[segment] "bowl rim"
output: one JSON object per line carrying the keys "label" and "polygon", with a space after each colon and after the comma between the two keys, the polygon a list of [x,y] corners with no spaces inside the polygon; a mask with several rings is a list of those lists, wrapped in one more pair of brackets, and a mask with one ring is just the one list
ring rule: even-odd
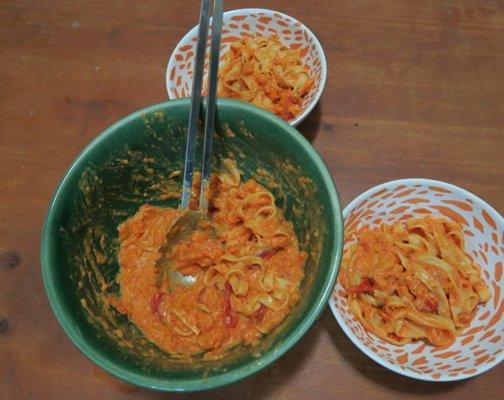
{"label": "bowl rim", "polygon": [[[413,371],[407,369],[403,369],[378,356],[368,348],[365,344],[360,341],[348,327],[336,306],[335,296],[331,296],[329,303],[330,308],[341,329],[357,348],[374,361],[391,371],[407,377],[419,380],[433,382],[446,382],[464,380],[481,374],[498,365],[504,358],[504,353],[500,354],[493,363],[476,367],[476,373],[461,375],[455,377],[445,376],[442,375],[439,379],[434,379],[428,374],[423,374]],[[343,209],[343,220],[344,222],[353,209],[375,192],[396,185],[408,185],[423,184],[439,186],[459,192],[476,203],[480,203],[492,217],[494,220],[499,221],[499,225],[504,226],[504,218],[492,207],[486,202],[472,193],[462,188],[452,184],[437,180],[422,178],[402,178],[404,179],[393,180],[371,187],[355,198]],[[337,283],[335,282],[335,288]]]}
{"label": "bowl rim", "polygon": [[[231,17],[237,14],[247,13],[248,14],[261,12],[278,14],[301,24],[300,28],[306,30],[307,34],[313,39],[313,43],[317,50],[317,52],[320,56],[321,70],[320,79],[319,77],[320,84],[311,101],[303,111],[293,119],[285,122],[295,127],[300,124],[311,112],[315,107],[319,101],[325,88],[327,77],[327,63],[324,50],[318,38],[308,26],[294,17],[278,11],[265,8],[244,8],[240,9],[235,9],[224,12],[224,18],[228,16]],[[165,74],[165,81],[167,94],[169,99],[174,99],[170,93],[170,84],[171,80],[169,74],[172,68],[179,62],[175,60],[175,52],[183,43],[187,42],[192,35],[196,32],[198,25],[195,25],[181,38],[175,46],[170,55]]]}
{"label": "bowl rim", "polygon": [[315,300],[309,311],[303,316],[299,326],[287,336],[283,342],[257,359],[230,371],[209,378],[168,380],[146,376],[132,372],[111,360],[89,342],[73,322],[71,315],[62,305],[55,281],[55,269],[51,267],[56,261],[51,250],[58,239],[50,234],[57,210],[63,207],[60,199],[68,181],[78,173],[87,160],[88,153],[121,128],[145,114],[161,110],[168,110],[173,106],[184,104],[189,108],[189,99],[177,99],[154,104],[131,113],[105,129],[83,148],[69,166],[52,195],[45,218],[42,232],[40,252],[41,269],[45,290],[54,314],[64,331],[77,348],[89,359],[106,371],[125,381],[139,386],[166,392],[191,392],[212,389],[232,383],[257,373],[271,364],[283,355],[300,340],[318,318],[324,309],[331,294],[341,261],[343,244],[343,222],[338,193],[330,173],[323,160],[302,134],[289,124],[273,114],[247,103],[228,99],[218,99],[218,107],[229,107],[247,111],[274,124],[279,125],[297,144],[305,149],[319,171],[327,191],[332,213],[334,215],[335,245],[331,247],[329,270],[321,291],[317,293]]}

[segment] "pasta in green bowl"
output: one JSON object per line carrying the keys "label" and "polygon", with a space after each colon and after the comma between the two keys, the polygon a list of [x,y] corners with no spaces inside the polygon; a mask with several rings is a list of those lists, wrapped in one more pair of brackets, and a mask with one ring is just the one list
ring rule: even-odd
{"label": "pasta in green bowl", "polygon": [[[129,220],[146,207],[157,215],[171,208],[175,214],[179,199],[182,177],[177,173],[182,167],[190,100],[184,99],[157,104],[134,113],[108,128],[86,147],[73,162],[53,196],[45,221],[41,252],[43,277],[50,303],[63,329],[82,352],[105,370],[131,383],[163,391],[191,391],[208,389],[228,384],[257,372],[272,363],[296,343],[315,321],[325,306],[335,280],[341,256],[343,230],[340,206],[332,179],[321,159],[306,140],[293,128],[275,116],[248,104],[230,100],[218,100],[213,166],[223,180],[233,181],[233,173],[222,176],[227,160],[233,160],[243,186],[252,181],[257,187],[247,189],[273,200],[264,212],[268,219],[278,211],[279,225],[296,237],[299,254],[303,254],[302,272],[297,289],[299,300],[293,301],[283,319],[258,335],[258,340],[233,342],[220,357],[207,357],[196,347],[189,358],[179,352],[169,351],[133,318],[127,303],[117,303],[115,299],[124,299],[128,289],[124,284],[124,244],[132,230],[127,225]],[[264,304],[280,309],[281,298],[256,296],[257,301],[243,308],[243,314],[255,312]],[[230,278],[228,290],[222,283],[223,291],[236,298],[247,293],[239,280]],[[262,242],[252,249],[260,260],[270,256],[271,249]],[[202,325],[186,324],[180,331],[189,336],[200,332]],[[279,276],[272,275],[261,280],[265,288],[274,283]],[[148,292],[150,308],[156,293]],[[195,254],[195,247],[187,251],[181,255]],[[237,264],[227,256],[223,263]],[[223,208],[223,217],[232,214]],[[246,203],[241,212],[249,213]],[[156,312],[166,305],[157,305]]]}

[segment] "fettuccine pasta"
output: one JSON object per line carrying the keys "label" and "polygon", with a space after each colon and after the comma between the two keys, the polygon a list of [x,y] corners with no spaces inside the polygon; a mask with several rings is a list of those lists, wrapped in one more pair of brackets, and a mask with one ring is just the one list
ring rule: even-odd
{"label": "fettuccine pasta", "polygon": [[[164,242],[166,233],[181,213],[176,209],[155,207],[150,205],[143,205],[135,215],[120,225],[119,232],[121,245],[119,254],[120,272],[117,279],[121,289],[121,296],[111,302],[117,309],[126,314],[148,339],[167,352],[184,356],[202,353],[207,360],[220,357],[230,348],[239,344],[254,344],[281,322],[297,302],[306,254],[300,251],[292,224],[285,220],[270,192],[252,179],[243,184],[235,163],[225,159],[222,171],[212,176],[210,188],[210,211],[212,230],[200,224],[200,228],[170,250],[171,270],[197,278],[192,286],[170,286],[169,274],[165,274],[155,266],[160,255],[159,248]],[[199,187],[199,176],[195,176],[194,188]],[[194,190],[194,199],[200,195]]]}
{"label": "fettuccine pasta", "polygon": [[301,102],[313,85],[314,81],[310,76],[307,67],[302,64],[299,50],[289,49],[275,39],[263,37],[243,39],[232,44],[229,51],[225,54],[223,63],[219,69],[218,94],[219,96],[243,100],[274,113],[286,120],[290,120],[302,111]]}
{"label": "fettuccine pasta", "polygon": [[451,344],[473,318],[478,304],[490,300],[490,294],[480,275],[480,267],[470,259],[464,250],[464,240],[461,226],[455,222],[435,217],[426,217],[388,225],[383,224],[374,229],[366,228],[357,234],[357,241],[353,243],[343,259],[339,280],[345,289],[349,308],[353,314],[366,329],[388,342],[398,345],[424,339],[437,347]]}

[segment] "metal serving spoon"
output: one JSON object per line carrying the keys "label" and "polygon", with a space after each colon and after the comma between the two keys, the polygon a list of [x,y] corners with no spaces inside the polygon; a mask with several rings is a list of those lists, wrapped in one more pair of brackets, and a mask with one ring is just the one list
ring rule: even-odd
{"label": "metal serving spoon", "polygon": [[208,193],[211,170],[211,160],[217,96],[217,84],[223,12],[223,0],[213,0],[213,13],[208,92],[205,118],[203,152],[199,206],[198,211],[189,210],[189,205],[192,193],[192,186],[196,141],[198,129],[198,120],[201,108],[204,64],[206,49],[206,42],[209,26],[209,15],[211,0],[202,0],[201,6],[196,54],[194,65],[194,76],[191,97],[188,133],[186,144],[182,193],[180,207],[181,215],[167,232],[165,244],[159,249],[161,256],[156,264],[158,271],[158,285],[162,284],[164,277],[168,277],[170,291],[180,284],[187,286],[196,283],[196,277],[191,275],[184,275],[173,269],[169,258],[171,249],[182,240],[190,236],[200,225],[201,221],[208,221]]}

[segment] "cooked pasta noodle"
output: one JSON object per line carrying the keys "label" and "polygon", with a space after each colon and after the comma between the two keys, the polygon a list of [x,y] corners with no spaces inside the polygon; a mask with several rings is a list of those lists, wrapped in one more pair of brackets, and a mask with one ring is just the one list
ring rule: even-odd
{"label": "cooked pasta noodle", "polygon": [[298,50],[288,49],[275,39],[262,37],[242,39],[232,44],[229,51],[225,54],[223,64],[219,69],[218,96],[236,98],[248,102],[275,113],[285,120],[289,120],[299,114],[302,110],[302,101],[313,85],[313,80],[309,75],[308,68],[302,65],[300,54]]}
{"label": "cooked pasta noodle", "polygon": [[388,342],[399,345],[423,339],[437,346],[450,345],[473,318],[478,304],[490,300],[490,294],[480,275],[480,268],[465,252],[461,226],[455,222],[435,217],[426,217],[388,225],[383,224],[374,230],[366,228],[357,235],[357,242],[351,245],[343,260],[339,280],[345,289],[350,310],[365,328]]}
{"label": "cooked pasta noodle", "polygon": [[[191,286],[170,286],[169,274],[155,267],[160,254],[158,249],[162,245],[166,234],[180,214],[178,210],[145,205],[132,217],[119,226],[119,232],[121,245],[119,254],[120,272],[117,279],[121,288],[121,297],[113,302],[144,334],[148,339],[167,352],[187,356],[203,352],[207,358],[220,357],[230,348],[240,343],[253,344],[281,322],[299,299],[298,291],[307,254],[300,251],[292,224],[286,221],[276,206],[274,197],[270,192],[253,180],[243,183],[235,162],[225,159],[221,171],[211,178],[210,215],[218,235],[202,227],[171,249],[169,267],[185,275],[196,276],[196,282]],[[196,198],[200,176],[196,176],[193,190]]]}

